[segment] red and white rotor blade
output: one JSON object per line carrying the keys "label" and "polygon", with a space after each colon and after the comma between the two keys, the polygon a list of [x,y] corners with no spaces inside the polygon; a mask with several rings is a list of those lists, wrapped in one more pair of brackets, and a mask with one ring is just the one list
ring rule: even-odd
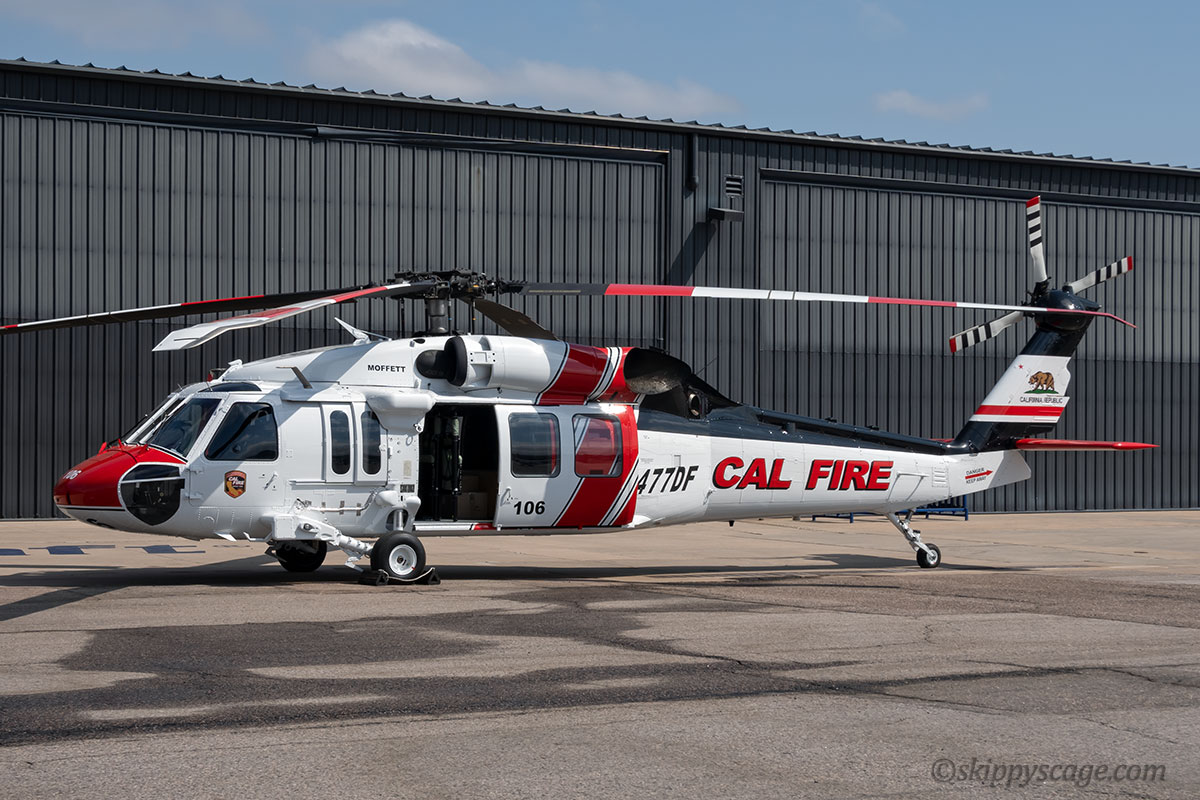
{"label": "red and white rotor blade", "polygon": [[567,284],[529,283],[519,287],[520,294],[539,296],[586,296],[590,295],[711,298],[808,302],[825,302],[859,304],[880,304],[948,308],[959,308],[1037,314],[1077,314],[1109,318],[1131,327],[1136,325],[1107,312],[1076,309],[1052,309],[1033,306],[1007,305],[983,303],[829,293],[720,287],[695,287],[672,285],[638,284]]}
{"label": "red and white rotor blade", "polygon": [[422,284],[399,283],[382,286],[355,289],[245,315],[220,319],[173,331],[154,347],[154,351],[182,350],[198,346],[232,330],[257,327],[318,309],[327,306],[372,297],[388,297],[422,291],[428,285]]}
{"label": "red and white rotor blade", "polygon": [[298,303],[336,293],[350,292],[355,289],[322,289],[299,292],[255,295],[168,304],[78,315],[4,325],[0,325],[0,335],[136,321],[198,315],[210,313],[225,313]]}
{"label": "red and white rotor blade", "polygon": [[995,337],[1001,332],[1015,324],[1025,317],[1023,311],[1014,311],[1001,317],[955,334],[949,338],[949,347],[952,353],[960,351]]}
{"label": "red and white rotor blade", "polygon": [[1045,282],[1048,278],[1045,260],[1043,241],[1043,231],[1040,195],[1026,202],[1027,225],[1030,251],[1032,259],[1032,276],[1034,284]]}
{"label": "red and white rotor blade", "polygon": [[1066,285],[1064,289],[1072,293],[1077,294],[1100,283],[1131,271],[1133,267],[1132,257],[1126,257],[1092,272]]}

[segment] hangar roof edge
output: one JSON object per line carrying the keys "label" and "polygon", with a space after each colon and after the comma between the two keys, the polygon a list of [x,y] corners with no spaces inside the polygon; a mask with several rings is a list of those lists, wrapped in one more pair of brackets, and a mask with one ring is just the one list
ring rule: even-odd
{"label": "hangar roof edge", "polygon": [[922,142],[787,130],[684,121],[574,111],[570,109],[555,109],[465,101],[458,98],[440,99],[430,96],[416,97],[402,93],[386,94],[372,90],[356,91],[342,87],[331,89],[313,85],[299,86],[283,82],[267,83],[249,78],[241,80],[226,78],[222,75],[202,76],[188,72],[176,74],[157,70],[141,71],[122,66],[115,68],[99,67],[90,63],[82,65],[65,64],[59,61],[42,62],[18,58],[0,60],[0,67],[102,76],[110,78],[214,86],[236,90],[309,95],[366,102],[381,102],[459,110],[596,123],[693,133],[884,150],[956,157],[969,157],[1032,162],[1058,162],[1064,165],[1178,174],[1194,177],[1200,176],[1200,168],[1073,155]]}

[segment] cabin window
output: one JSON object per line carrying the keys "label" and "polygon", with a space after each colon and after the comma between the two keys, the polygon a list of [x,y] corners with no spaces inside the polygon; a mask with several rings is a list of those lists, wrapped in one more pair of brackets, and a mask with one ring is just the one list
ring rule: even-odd
{"label": "cabin window", "polygon": [[377,475],[381,469],[382,453],[382,435],[380,423],[375,413],[369,410],[363,412],[360,417],[362,437],[362,470],[366,475]]}
{"label": "cabin window", "polygon": [[615,417],[592,415],[576,415],[573,422],[576,447],[575,456],[575,470],[577,475],[583,477],[602,477],[619,476],[622,471],[622,447],[620,423]]}
{"label": "cabin window", "polygon": [[559,475],[559,426],[557,417],[551,414],[536,413],[532,414],[515,414],[509,417],[509,432],[511,455],[511,473],[518,477],[553,477]]}
{"label": "cabin window", "polygon": [[349,472],[351,464],[351,435],[349,417],[344,411],[332,411],[329,416],[331,470],[338,475],[344,475]]}
{"label": "cabin window", "polygon": [[277,426],[272,407],[267,403],[234,403],[229,410],[205,452],[206,458],[213,461],[272,461],[278,458],[278,441]]}
{"label": "cabin window", "polygon": [[208,423],[213,413],[222,401],[215,398],[196,398],[188,401],[171,413],[152,433],[146,443],[152,446],[172,452],[185,458]]}

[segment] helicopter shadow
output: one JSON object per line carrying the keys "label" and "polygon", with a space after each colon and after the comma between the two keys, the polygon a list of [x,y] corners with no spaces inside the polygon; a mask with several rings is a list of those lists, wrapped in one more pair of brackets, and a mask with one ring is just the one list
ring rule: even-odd
{"label": "helicopter shadow", "polygon": [[[0,605],[0,622],[81,601],[124,588],[141,586],[247,588],[300,584],[353,584],[357,575],[332,564],[312,573],[286,573],[271,558],[256,556],[205,566],[74,569],[70,571],[22,572],[0,577],[0,587],[43,587],[57,590]],[[728,583],[780,581],[842,571],[904,570],[905,574],[916,570],[912,560],[855,553],[825,553],[805,557],[826,563],[783,563],[767,565],[651,565],[629,566],[437,565],[438,575],[445,581],[569,581],[633,578],[726,577]],[[942,566],[941,571],[1022,571],[1022,568],[959,564]]]}

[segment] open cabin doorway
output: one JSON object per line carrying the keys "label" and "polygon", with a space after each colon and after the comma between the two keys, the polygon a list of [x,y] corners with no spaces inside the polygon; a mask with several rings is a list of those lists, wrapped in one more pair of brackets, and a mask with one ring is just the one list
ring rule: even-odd
{"label": "open cabin doorway", "polygon": [[434,521],[469,521],[492,522],[495,515],[498,486],[499,444],[495,410],[491,405],[439,404],[428,412],[420,439],[419,495],[422,502],[416,519]]}

